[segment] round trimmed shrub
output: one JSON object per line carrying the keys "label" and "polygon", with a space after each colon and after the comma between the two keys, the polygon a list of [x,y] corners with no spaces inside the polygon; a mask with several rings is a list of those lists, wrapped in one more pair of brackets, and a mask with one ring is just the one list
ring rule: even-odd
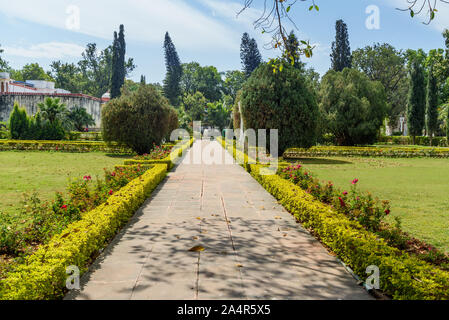
{"label": "round trimmed shrub", "polygon": [[[274,72],[272,66],[266,63],[260,65],[252,74],[248,80],[243,86],[241,96],[242,114],[245,130],[250,129],[258,130],[259,129],[279,129],[279,154],[281,155],[287,149],[291,147],[308,148],[316,144],[317,134],[317,127],[319,115],[318,106],[314,93],[299,70],[290,65],[285,65],[282,71]],[[267,131],[267,143],[269,148],[269,134]]]}
{"label": "round trimmed shrub", "polygon": [[159,145],[168,132],[170,108],[168,100],[164,97],[151,85],[141,85],[138,90],[123,95],[119,98],[113,99],[104,106],[102,110],[102,133],[103,139],[107,142],[116,142],[122,145],[130,148],[139,154],[149,153],[152,149],[154,144]]}
{"label": "round trimmed shrub", "polygon": [[387,113],[387,100],[384,87],[379,81],[372,81],[364,74],[357,70],[345,68],[342,72],[338,72],[331,70],[323,77],[320,92],[320,107],[327,133],[332,133],[338,145],[350,146],[375,143],[378,138],[383,121]]}

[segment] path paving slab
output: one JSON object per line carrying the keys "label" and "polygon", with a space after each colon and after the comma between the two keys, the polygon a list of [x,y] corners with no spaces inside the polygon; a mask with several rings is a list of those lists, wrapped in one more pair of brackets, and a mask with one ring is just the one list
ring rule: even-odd
{"label": "path paving slab", "polygon": [[71,291],[65,298],[82,300],[97,299],[175,300],[242,299],[302,299],[372,299],[339,262],[314,238],[265,190],[241,167],[234,163],[233,159],[217,142],[197,141],[192,148],[197,151],[206,148],[223,157],[222,164],[192,164],[193,156],[191,149],[180,163],[156,189],[127,225],[103,252],[81,279],[81,289]]}

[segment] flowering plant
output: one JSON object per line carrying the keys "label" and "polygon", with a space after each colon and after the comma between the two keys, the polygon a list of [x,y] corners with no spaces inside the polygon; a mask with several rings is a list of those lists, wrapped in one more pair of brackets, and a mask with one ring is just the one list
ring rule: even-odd
{"label": "flowering plant", "polygon": [[160,146],[154,145],[152,150],[149,154],[145,154],[137,156],[134,157],[135,160],[160,160],[168,157],[174,147],[171,145],[166,145]]}

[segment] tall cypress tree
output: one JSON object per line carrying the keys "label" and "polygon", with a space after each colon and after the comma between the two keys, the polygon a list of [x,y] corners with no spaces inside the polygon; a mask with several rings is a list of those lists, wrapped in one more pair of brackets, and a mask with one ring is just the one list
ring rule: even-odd
{"label": "tall cypress tree", "polygon": [[180,83],[182,74],[182,68],[180,60],[175,47],[170,37],[168,31],[165,36],[164,47],[165,54],[166,72],[166,77],[163,84],[163,91],[166,98],[170,101],[171,105],[176,107],[179,106],[181,93]]}
{"label": "tall cypress tree", "polygon": [[112,64],[111,89],[111,98],[115,98],[119,97],[121,93],[120,90],[124,84],[126,73],[125,60],[126,50],[126,46],[124,32],[124,26],[120,24],[119,33],[115,32],[114,33],[113,51]]}
{"label": "tall cypress tree", "polygon": [[352,68],[352,58],[349,40],[347,25],[341,20],[336,20],[336,40],[332,44],[332,51],[331,55],[332,69],[338,72],[342,71],[345,68]]}
{"label": "tall cypress tree", "polygon": [[115,98],[119,97],[120,93],[120,82],[119,78],[120,78],[118,67],[119,61],[119,57],[120,51],[117,32],[114,32],[114,39],[112,49],[112,65],[111,86],[111,98]]}
{"label": "tall cypress tree", "polygon": [[412,136],[413,144],[415,144],[415,137],[422,135],[425,124],[426,95],[426,89],[424,71],[419,59],[415,59],[411,64],[410,77],[409,94],[408,98],[407,117],[407,122],[409,133]]}
{"label": "tall cypress tree", "polygon": [[143,75],[141,75],[140,84],[145,85],[146,83],[146,77]]}
{"label": "tall cypress tree", "polygon": [[262,57],[258,48],[256,40],[250,38],[248,33],[245,32],[242,37],[240,55],[242,62],[243,67],[243,71],[247,78],[251,75],[254,70],[260,65],[262,61]]}
{"label": "tall cypress tree", "polygon": [[438,93],[437,80],[434,74],[434,69],[432,64],[429,71],[429,74],[427,88],[426,120],[426,124],[427,132],[430,138],[430,145],[432,145],[432,139],[435,132],[438,128]]}

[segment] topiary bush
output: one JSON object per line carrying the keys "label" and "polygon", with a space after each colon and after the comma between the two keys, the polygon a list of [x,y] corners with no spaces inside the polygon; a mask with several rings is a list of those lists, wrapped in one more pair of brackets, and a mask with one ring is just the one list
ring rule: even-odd
{"label": "topiary bush", "polygon": [[9,124],[11,139],[17,140],[20,139],[26,139],[28,135],[29,127],[29,120],[25,109],[20,107],[16,101],[14,104],[13,110],[10,116],[9,120]]}
{"label": "topiary bush", "polygon": [[115,142],[133,149],[136,153],[141,154],[149,153],[154,145],[160,145],[167,133],[169,128],[169,121],[170,107],[167,99],[162,96],[152,85],[141,85],[138,90],[124,94],[119,98],[112,100],[105,105],[102,110],[102,135],[104,140],[108,143]]}
{"label": "topiary bush", "polygon": [[[245,130],[249,128],[257,131],[259,129],[279,129],[279,154],[281,154],[287,149],[291,147],[303,147],[307,148],[315,145],[317,136],[317,127],[319,116],[319,112],[316,99],[311,89],[306,83],[305,79],[299,70],[289,65],[284,66],[283,70],[279,72],[273,72],[273,66],[265,63],[259,66],[243,86],[241,96],[242,114]],[[267,132],[267,143],[269,147],[269,134]]]}
{"label": "topiary bush", "polygon": [[377,81],[371,81],[365,74],[353,69],[344,69],[341,73],[331,70],[323,77],[320,92],[320,107],[327,133],[331,133],[335,136],[336,144],[348,146],[375,143],[379,134],[379,130],[386,115],[387,111],[387,103],[385,91],[382,84]]}

